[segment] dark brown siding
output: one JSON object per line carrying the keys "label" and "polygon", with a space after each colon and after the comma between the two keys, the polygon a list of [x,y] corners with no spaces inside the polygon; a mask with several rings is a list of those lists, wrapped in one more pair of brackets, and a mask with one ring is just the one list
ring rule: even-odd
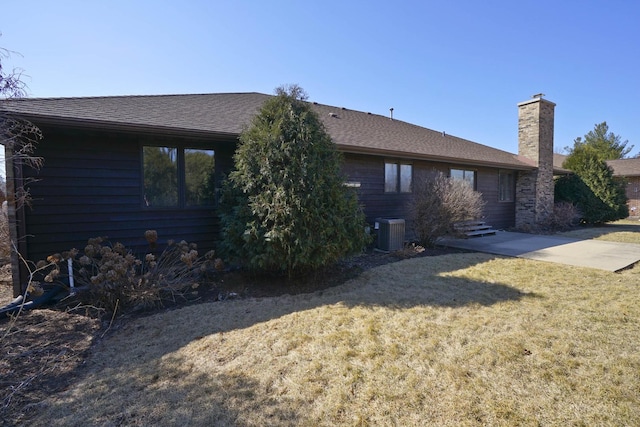
{"label": "dark brown siding", "polygon": [[[404,218],[407,222],[407,236],[411,235],[407,206],[412,194],[396,194],[384,192],[384,166],[385,160],[401,161],[406,162],[403,160],[364,155],[346,154],[343,170],[348,181],[359,184],[358,193],[359,200],[364,209],[367,220],[372,225],[376,218]],[[419,161],[412,161],[414,181],[418,180],[435,170],[448,174],[451,168],[456,168],[476,171],[476,181],[477,191],[481,192],[486,202],[484,219],[487,224],[499,229],[513,227],[515,222],[515,202],[498,202],[498,176],[499,170],[494,168],[480,168],[453,164]]]}
{"label": "dark brown siding", "polygon": [[197,243],[201,252],[213,247],[213,242],[218,238],[219,224],[215,208],[155,210],[143,207],[141,192],[141,145],[153,141],[168,145],[181,144],[191,147],[201,146],[216,149],[216,174],[229,170],[234,141],[220,142],[179,139],[160,139],[156,137],[80,131],[61,132],[44,128],[45,139],[38,146],[38,155],[45,159],[44,167],[34,177],[40,181],[31,186],[32,208],[27,208],[26,217],[28,259],[35,260],[41,259],[53,253],[75,248],[82,249],[90,237],[107,236],[113,242],[117,241],[137,251],[145,251],[144,230],[156,229],[161,243],[170,239],[184,240]]}
{"label": "dark brown siding", "polygon": [[[501,229],[510,228],[515,226],[515,201],[505,202],[499,201],[499,188],[498,184],[499,174],[499,170],[492,168],[477,168],[477,191],[481,192],[486,203],[484,212],[485,216],[484,221],[496,229]],[[514,170],[514,187],[517,174]],[[512,192],[515,198],[515,187]]]}
{"label": "dark brown siding", "polygon": [[[216,209],[150,209],[142,206],[141,145],[152,143],[216,149],[216,172],[221,183],[222,175],[230,172],[236,140],[208,141],[125,134],[123,133],[73,130],[62,131],[44,127],[45,140],[38,146],[38,155],[45,158],[45,165],[34,177],[40,181],[31,186],[34,207],[26,210],[25,221],[29,236],[27,240],[27,258],[33,260],[42,259],[51,254],[73,248],[84,249],[87,239],[98,236],[108,236],[112,242],[118,241],[138,252],[145,251],[144,230],[157,229],[161,243],[173,239],[198,243],[201,253],[213,247],[219,236],[219,222]],[[359,184],[358,195],[369,223],[373,224],[377,217],[408,219],[407,206],[412,194],[390,194],[384,192],[384,160],[397,160],[374,156],[346,154],[344,168],[348,181]],[[473,167],[413,160],[414,181],[434,169],[447,173],[451,167],[477,170],[477,190],[482,192],[486,201],[486,223],[498,228],[512,227],[514,223],[514,203],[498,203],[498,169]],[[410,223],[406,232],[410,235]]]}
{"label": "dark brown siding", "polygon": [[343,170],[347,180],[352,183],[357,183],[361,186],[357,190],[360,203],[363,207],[368,222],[372,225],[377,217],[389,218],[406,218],[406,211],[405,206],[410,198],[410,194],[384,193],[384,169],[385,159],[380,157],[357,155],[346,155]]}

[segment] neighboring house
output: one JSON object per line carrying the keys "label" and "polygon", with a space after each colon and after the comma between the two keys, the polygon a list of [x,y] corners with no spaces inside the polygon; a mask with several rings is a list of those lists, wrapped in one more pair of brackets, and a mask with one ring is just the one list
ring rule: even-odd
{"label": "neighboring house", "polygon": [[[14,177],[29,176],[39,180],[30,185],[33,207],[20,211],[14,221],[20,241],[20,250],[27,259],[35,260],[75,247],[82,250],[88,237],[105,236],[138,250],[145,249],[144,230],[156,229],[161,239],[182,239],[197,243],[202,250],[214,248],[220,232],[215,197],[223,178],[231,169],[239,135],[269,96],[257,93],[28,99],[9,100],[0,105],[1,110],[30,120],[41,128],[45,139],[38,145],[37,154],[46,160],[39,173],[27,169],[14,171]],[[381,115],[312,103],[345,160],[344,171],[348,185],[356,188],[368,222],[378,217],[407,218],[406,204],[411,196],[412,183],[434,170],[469,181],[486,199],[485,221],[496,228],[526,228],[544,220],[553,209],[553,103],[538,97],[519,104],[519,155],[514,154]],[[207,185],[207,195],[197,189]]]}
{"label": "neighboring house", "polygon": [[627,182],[626,189],[626,195],[628,199],[628,204],[630,216],[640,216],[640,158],[628,158],[630,159],[611,160],[606,162],[614,170],[614,176],[625,178]]}
{"label": "neighboring house", "polygon": [[[624,158],[626,159],[609,160],[605,163],[613,169],[613,176],[626,179],[626,195],[628,200],[628,204],[630,216],[640,216],[640,158]],[[568,156],[560,154],[554,153],[554,168],[557,170],[563,170],[562,165]]]}
{"label": "neighboring house", "polygon": [[564,161],[566,160],[567,156],[567,155],[556,153],[553,154],[554,170],[561,172],[559,175],[563,175],[573,173],[568,169],[563,168]]}

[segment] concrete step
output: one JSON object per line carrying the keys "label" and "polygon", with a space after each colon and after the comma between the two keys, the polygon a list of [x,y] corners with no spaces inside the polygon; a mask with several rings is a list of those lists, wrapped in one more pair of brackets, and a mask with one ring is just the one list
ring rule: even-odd
{"label": "concrete step", "polygon": [[454,227],[457,231],[463,233],[469,237],[481,236],[491,234],[495,234],[496,230],[492,229],[492,226],[488,225],[482,221],[466,221],[455,224]]}
{"label": "concrete step", "polygon": [[484,224],[480,225],[470,226],[472,225],[461,227],[455,227],[456,230],[461,232],[472,231],[487,229],[491,229],[493,227],[492,226]]}
{"label": "concrete step", "polygon": [[485,229],[465,232],[464,234],[469,237],[475,237],[487,235],[495,234],[497,231],[493,229],[489,228]]}

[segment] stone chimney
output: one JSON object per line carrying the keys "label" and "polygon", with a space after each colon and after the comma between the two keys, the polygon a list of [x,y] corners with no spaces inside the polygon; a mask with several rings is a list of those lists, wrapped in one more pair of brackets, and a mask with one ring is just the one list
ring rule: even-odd
{"label": "stone chimney", "polygon": [[534,95],[532,99],[518,104],[518,152],[519,158],[537,168],[531,171],[519,172],[516,184],[516,228],[524,230],[531,230],[547,224],[554,208],[553,155],[554,114],[555,104],[542,98],[543,94]]}

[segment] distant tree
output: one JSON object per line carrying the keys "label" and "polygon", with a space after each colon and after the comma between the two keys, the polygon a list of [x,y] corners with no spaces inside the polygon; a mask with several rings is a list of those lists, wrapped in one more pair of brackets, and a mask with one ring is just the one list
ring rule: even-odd
{"label": "distant tree", "polygon": [[[42,139],[42,134],[38,127],[28,121],[2,111],[2,105],[9,99],[18,98],[26,96],[26,85],[22,80],[22,71],[17,69],[7,71],[3,62],[10,57],[12,52],[0,47],[0,143],[5,147],[5,160],[8,165],[20,166],[22,165],[36,169],[42,167],[43,159],[34,154],[38,140]],[[13,177],[15,178],[8,186],[7,197],[18,209],[31,201],[26,186],[29,182],[22,181],[22,177]],[[7,170],[8,176],[13,171]]]}
{"label": "distant tree", "polygon": [[342,158],[316,113],[311,110],[303,90],[297,86],[276,88],[276,96],[266,101],[248,129],[241,134],[240,142],[234,157],[235,168],[226,181],[221,202],[224,250],[229,257],[241,260],[251,269],[292,274],[329,265],[348,254],[360,251],[366,244],[365,221],[354,191],[344,186],[344,179],[341,173]]}
{"label": "distant tree", "polygon": [[573,147],[564,147],[569,154],[563,165],[566,169],[574,170],[579,167],[580,157],[584,151],[592,151],[595,156],[605,161],[625,158],[633,150],[633,145],[627,148],[628,140],[622,141],[621,137],[610,131],[606,121],[595,125],[594,129],[588,132],[583,138],[579,137],[575,139]]}
{"label": "distant tree", "polygon": [[[29,179],[25,179],[20,172],[23,166],[39,169],[43,163],[43,159],[35,155],[36,144],[42,137],[41,131],[33,124],[28,121],[4,112],[3,107],[7,99],[18,98],[26,95],[26,86],[21,79],[22,75],[20,70],[7,71],[3,62],[10,57],[11,52],[0,47],[0,142],[4,149],[4,159],[6,167],[7,181],[3,181],[3,193],[2,202],[7,201],[7,209],[0,210],[0,258],[5,260],[11,256],[14,262],[17,262],[17,242],[13,240],[10,219],[15,209],[21,209],[30,203],[30,196],[28,190]],[[18,293],[14,288],[14,294]]]}
{"label": "distant tree", "polygon": [[8,59],[11,55],[12,52],[4,48],[0,48],[0,93],[4,99],[11,98],[18,98],[26,96],[26,84],[21,79],[22,75],[22,71],[18,69],[14,69],[8,72],[7,72],[2,63],[2,61]]}
{"label": "distant tree", "polygon": [[575,139],[573,148],[567,148],[569,154],[562,166],[574,172],[576,177],[565,177],[556,181],[556,200],[574,203],[582,214],[582,221],[586,223],[598,223],[617,220],[628,216],[627,198],[625,192],[625,179],[613,177],[613,170],[606,164],[607,160],[619,159],[623,158],[632,150],[633,146],[627,147],[628,141],[622,141],[621,137],[608,131],[608,125],[604,122],[596,125],[594,129],[585,135],[584,140],[580,137]]}

